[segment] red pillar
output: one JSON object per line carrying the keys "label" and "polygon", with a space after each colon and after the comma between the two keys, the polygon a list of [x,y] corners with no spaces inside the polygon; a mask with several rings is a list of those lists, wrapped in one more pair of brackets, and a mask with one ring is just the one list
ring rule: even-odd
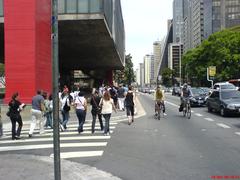
{"label": "red pillar", "polygon": [[20,0],[14,1],[4,0],[4,12],[5,58],[6,89],[6,95],[5,102],[8,102],[15,91],[19,92],[21,101],[30,104],[32,96],[36,94],[36,89],[41,89],[48,92],[51,92],[52,79],[51,57],[51,0]]}

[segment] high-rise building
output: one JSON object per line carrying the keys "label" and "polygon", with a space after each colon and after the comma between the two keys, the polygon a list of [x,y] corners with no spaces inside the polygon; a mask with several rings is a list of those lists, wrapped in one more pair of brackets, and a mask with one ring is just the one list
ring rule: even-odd
{"label": "high-rise building", "polygon": [[191,36],[192,28],[192,13],[191,8],[192,10],[191,5],[191,0],[184,0],[184,10],[183,14],[184,20],[183,37],[183,48],[185,53],[187,50],[192,48],[192,34]]}
{"label": "high-rise building", "polygon": [[192,22],[191,27],[191,38],[192,42],[191,44],[193,48],[198,47],[196,46],[200,45],[204,38],[204,17],[203,0],[192,0],[190,7],[191,7]]}
{"label": "high-rise building", "polygon": [[161,43],[162,45],[161,41],[156,41],[153,43],[153,47],[154,63],[154,78],[152,78],[156,81],[157,80],[158,72],[158,68],[160,64],[161,56]]}
{"label": "high-rise building", "polygon": [[151,81],[154,76],[153,68],[154,66],[152,65],[154,65],[153,61],[154,59],[153,55],[150,55],[148,54],[144,56],[144,84],[146,85],[150,85]]}
{"label": "high-rise building", "polygon": [[180,43],[183,41],[183,37],[184,21],[183,15],[184,9],[184,0],[174,0],[173,3],[173,42],[176,43]]}
{"label": "high-rise building", "polygon": [[175,75],[175,79],[177,79],[179,83],[180,79],[181,70],[180,67],[181,59],[183,52],[183,44],[175,43],[170,43],[168,47],[169,48],[168,61],[168,68],[172,69],[173,71],[174,69]]}
{"label": "high-rise building", "polygon": [[213,33],[223,29],[235,26],[240,24],[240,0],[203,0],[204,16],[204,37],[206,38]]}
{"label": "high-rise building", "polygon": [[140,86],[143,87],[144,87],[144,64],[142,63],[139,64],[140,68]]}
{"label": "high-rise building", "polygon": [[141,83],[140,78],[140,68],[137,68],[135,72],[136,82],[139,87]]}

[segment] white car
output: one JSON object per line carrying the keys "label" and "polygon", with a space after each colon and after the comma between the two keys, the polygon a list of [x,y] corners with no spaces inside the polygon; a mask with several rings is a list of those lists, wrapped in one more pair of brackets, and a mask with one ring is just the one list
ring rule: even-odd
{"label": "white car", "polygon": [[232,84],[233,83],[225,82],[221,82],[219,83],[215,83],[213,89],[218,90],[237,90],[237,87]]}

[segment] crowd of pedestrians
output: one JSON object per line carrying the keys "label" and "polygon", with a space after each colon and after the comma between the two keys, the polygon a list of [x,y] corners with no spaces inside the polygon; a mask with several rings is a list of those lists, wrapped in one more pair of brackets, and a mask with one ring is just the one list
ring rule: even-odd
{"label": "crowd of pedestrians", "polygon": [[[135,94],[132,87],[130,85],[127,89],[125,86],[121,85],[119,87],[111,86],[106,86],[103,85],[97,89],[94,88],[91,95],[89,100],[90,100],[92,120],[91,132],[95,134],[95,128],[96,120],[98,119],[100,126],[100,128],[104,135],[109,135],[110,131],[110,122],[111,116],[113,111],[117,112],[117,108],[120,111],[126,111],[127,116],[129,125],[134,122],[135,100]],[[70,116],[69,115],[71,108],[75,109],[77,120],[78,118],[78,130],[77,128],[79,134],[83,132],[83,125],[84,125],[88,108],[88,102],[86,97],[84,93],[78,90],[70,93],[68,87],[64,86],[63,90],[59,94],[59,104],[61,116],[59,124],[60,124],[60,131],[66,131]],[[43,134],[46,128],[53,128],[53,118],[52,114],[53,110],[53,102],[52,95],[42,91],[38,90],[36,94],[32,99],[31,114],[31,122],[28,135],[30,139],[31,138],[38,123],[39,130],[39,134]],[[9,110],[7,114],[11,120],[12,128],[12,139],[15,140],[20,139],[21,131],[23,124],[21,115],[21,111],[23,110],[26,105],[20,102],[19,98],[19,94],[17,92],[12,95],[12,98],[8,105],[9,105]],[[2,126],[1,115],[0,118],[0,138],[2,135]]]}

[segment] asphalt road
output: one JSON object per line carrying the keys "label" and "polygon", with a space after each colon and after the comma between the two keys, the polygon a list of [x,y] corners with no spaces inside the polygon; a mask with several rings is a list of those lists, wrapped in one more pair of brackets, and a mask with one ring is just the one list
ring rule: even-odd
{"label": "asphalt road", "polygon": [[90,164],[98,168],[109,172],[125,180],[202,180],[218,178],[226,179],[231,177],[235,179],[240,175],[240,138],[239,133],[240,121],[239,117],[222,118],[217,114],[209,114],[205,108],[193,108],[192,119],[185,118],[178,111],[179,98],[167,94],[167,116],[159,121],[153,118],[153,97],[150,95],[140,95],[139,97],[147,115],[137,120],[133,125],[129,126],[123,123],[118,126],[101,160]]}
{"label": "asphalt road", "polygon": [[[144,94],[139,94],[139,99],[146,113],[146,115],[135,120],[133,124],[129,126],[123,112],[113,115],[111,127],[112,133],[108,136],[102,136],[102,131],[96,131],[96,134],[91,135],[89,131],[90,123],[90,115],[85,126],[85,134],[79,135],[76,132],[76,120],[71,119],[68,131],[61,133],[61,143],[65,144],[62,148],[62,157],[68,160],[78,163],[86,164],[117,176],[124,180],[194,180],[219,179],[240,179],[240,117],[232,117],[224,118],[215,113],[208,113],[206,107],[197,108],[193,108],[192,116],[190,120],[182,116],[178,111],[179,98],[171,95],[166,95],[166,110],[167,116],[158,120],[154,119],[154,103],[152,95]],[[51,145],[52,143],[51,132],[45,134],[40,136],[36,135],[30,139],[27,138],[28,126],[23,132],[23,140],[17,141],[9,140],[10,132],[5,130],[6,137],[0,138],[0,154],[27,154],[45,156],[49,157],[52,152]]]}

